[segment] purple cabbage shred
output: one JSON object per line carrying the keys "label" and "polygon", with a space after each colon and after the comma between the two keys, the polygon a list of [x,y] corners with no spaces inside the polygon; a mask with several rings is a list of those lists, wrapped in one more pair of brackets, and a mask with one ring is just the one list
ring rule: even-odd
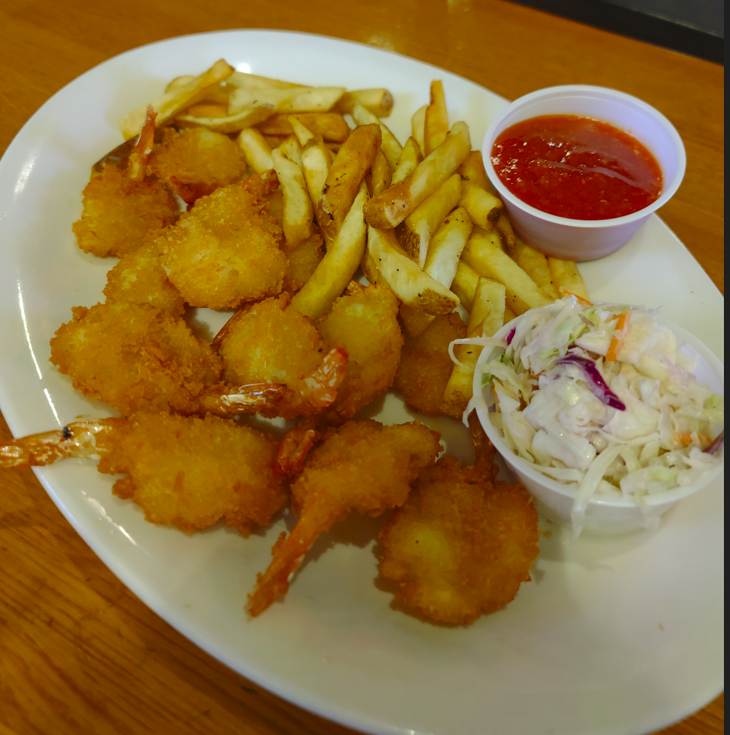
{"label": "purple cabbage shred", "polygon": [[508,347],[511,343],[515,335],[516,331],[516,327],[513,327],[508,334],[505,341]]}
{"label": "purple cabbage shred", "polygon": [[594,395],[606,405],[615,409],[622,411],[626,410],[625,404],[612,392],[599,372],[594,362],[588,358],[569,353],[557,360],[557,364],[575,365],[581,369]]}
{"label": "purple cabbage shred", "polygon": [[705,451],[706,453],[713,454],[717,453],[724,445],[724,429],[710,445]]}

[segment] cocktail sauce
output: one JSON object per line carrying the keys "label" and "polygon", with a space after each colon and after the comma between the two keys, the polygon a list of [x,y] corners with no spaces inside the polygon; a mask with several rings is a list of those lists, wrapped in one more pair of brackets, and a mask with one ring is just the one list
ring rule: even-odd
{"label": "cocktail sauce", "polygon": [[498,136],[492,148],[492,164],[501,181],[516,196],[527,204],[552,215],[581,220],[599,220],[621,217],[643,209],[660,197],[662,186],[662,172],[655,158],[638,140],[608,123],[572,115],[551,115],[532,118],[509,127]]}

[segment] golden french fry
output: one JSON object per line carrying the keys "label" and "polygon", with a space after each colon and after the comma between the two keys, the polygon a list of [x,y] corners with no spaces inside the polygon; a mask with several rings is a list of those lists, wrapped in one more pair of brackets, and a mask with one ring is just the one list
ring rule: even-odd
{"label": "golden french fry", "polygon": [[543,293],[534,281],[502,250],[498,235],[494,233],[473,232],[464,250],[462,257],[481,277],[493,278],[506,286],[508,303],[514,312],[519,315],[530,309],[546,305],[552,302]]}
{"label": "golden french fry", "polygon": [[411,124],[412,136],[417,142],[421,151],[424,152],[424,138],[425,116],[428,105],[424,105],[414,113],[411,119]]}
{"label": "golden french fry", "polygon": [[547,258],[553,283],[558,292],[560,298],[567,292],[589,301],[590,299],[586,286],[579,272],[575,261],[566,261],[549,256]]}
{"label": "golden french fry", "polygon": [[451,290],[456,294],[459,299],[461,304],[467,311],[471,311],[474,297],[479,279],[479,274],[470,266],[466,263],[462,257],[457,265],[456,273],[451,284]]}
{"label": "golden french fry", "polygon": [[384,282],[378,270],[366,244],[365,252],[360,265],[364,275],[370,284],[383,284]]}
{"label": "golden french fry", "polygon": [[229,104],[229,114],[234,114],[242,109],[261,104],[271,104],[277,112],[326,112],[332,109],[345,91],[344,87],[300,87],[284,89],[255,89],[239,88],[234,90],[230,97]]}
{"label": "golden french fry", "polygon": [[268,89],[272,88],[279,89],[285,89],[300,88],[306,86],[289,82],[248,73],[242,72],[234,72],[228,80],[228,83],[236,88],[257,89]]}
{"label": "golden french fry", "polygon": [[[214,104],[223,105],[227,108],[230,96],[234,88],[229,82],[231,76],[227,80],[212,86],[206,90],[200,102]],[[195,79],[194,75],[186,75],[177,77],[170,82],[165,89],[165,93],[177,91],[186,84]]]}
{"label": "golden french fry", "polygon": [[332,164],[320,197],[318,205],[317,219],[328,244],[334,240],[348,212],[367,173],[371,167],[379,149],[382,137],[380,124],[372,124],[355,128],[340,150]]}
{"label": "golden french fry", "polygon": [[504,209],[503,208],[495,224],[495,228],[500,235],[504,246],[508,253],[512,253],[516,244],[516,236],[509,219]]}
{"label": "golden french fry", "polygon": [[[467,329],[467,338],[486,336],[492,336],[503,326],[506,302],[506,289],[504,285],[494,280],[479,278]],[[478,345],[463,344],[454,346],[454,353],[459,362],[455,363],[444,393],[444,401],[455,410],[459,409],[463,411],[473,394],[473,380],[474,368],[483,348]]]}
{"label": "golden french fry", "polygon": [[[321,135],[324,140],[338,143],[342,143],[349,137],[350,129],[344,117],[340,113],[324,112],[304,112],[294,114],[297,120],[313,133]],[[275,113],[258,127],[264,135],[281,136],[288,136],[294,132],[290,120],[290,115],[286,113]]]}
{"label": "golden french fry", "polygon": [[554,284],[547,257],[543,254],[535,250],[517,238],[512,256],[515,261],[536,283],[548,298],[553,299],[560,298],[557,289]]}
{"label": "golden french fry", "polygon": [[280,149],[275,149],[272,153],[272,159],[283,193],[284,202],[283,221],[283,227],[286,249],[292,250],[301,242],[309,237],[311,233],[313,210],[301,169],[297,164],[287,158]]}
{"label": "golden french fry", "polygon": [[236,133],[245,128],[254,126],[264,121],[273,114],[273,108],[269,105],[260,105],[247,110],[244,110],[233,116],[206,118],[200,118],[187,114],[178,115],[175,119],[176,125],[180,127],[205,127],[216,132],[225,134]]}
{"label": "golden french fry", "polygon": [[319,202],[331,165],[331,156],[324,144],[320,135],[315,135],[304,147],[301,155],[302,169],[315,216],[321,229],[323,224],[320,220],[321,211],[319,207]]}
{"label": "golden french fry", "polygon": [[379,118],[369,111],[362,105],[358,102],[356,102],[351,113],[352,116],[358,126],[378,123],[380,125],[382,137],[381,148],[391,168],[394,169],[399,159],[402,147],[393,134],[386,125],[380,122]]}
{"label": "golden french fry", "polygon": [[508,305],[505,308],[504,324],[505,323],[506,324],[512,321],[517,316]]}
{"label": "golden french fry", "polygon": [[393,173],[391,185],[397,184],[401,182],[414,171],[423,158],[420,148],[415,138],[410,136],[403,147]]}
{"label": "golden french fry", "polygon": [[468,181],[463,181],[461,198],[459,204],[466,208],[474,224],[486,230],[491,230],[495,225],[503,209],[503,204],[496,196],[478,186],[475,185]]}
{"label": "golden french fry", "polygon": [[356,102],[359,103],[369,111],[379,118],[388,116],[392,110],[393,104],[393,96],[389,90],[382,88],[374,88],[370,89],[365,89],[349,91],[345,92],[337,103],[337,109],[343,113],[351,113]]}
{"label": "golden french fry", "polygon": [[418,263],[420,267],[424,267],[431,237],[441,225],[448,213],[457,206],[461,193],[462,182],[459,174],[453,174],[435,191],[414,209],[398,227],[398,234],[401,244],[406,252]]}
{"label": "golden french fry", "polygon": [[235,69],[222,59],[201,75],[194,77],[178,88],[164,94],[153,102],[142,105],[121,118],[119,126],[124,138],[128,139],[140,133],[145,122],[148,104],[151,104],[156,115],[156,124],[158,128],[169,122],[186,108],[202,99],[208,90],[231,76]]}
{"label": "golden french fry", "polygon": [[301,168],[302,163],[301,158],[302,149],[295,135],[291,135],[286,138],[277,149],[278,150],[291,161],[297,164]]}
{"label": "golden french fry", "polygon": [[462,163],[457,170],[463,180],[468,181],[475,185],[492,193],[494,193],[485,171],[482,154],[480,151],[471,151]]}
{"label": "golden french fry", "polygon": [[[424,268],[424,272],[449,289],[455,277],[461,254],[472,231],[472,224],[464,208],[458,208],[448,215],[431,240]],[[424,331],[435,317],[416,310],[404,304],[400,311],[403,322],[408,332],[413,336],[417,336]]]}
{"label": "golden french fry", "polygon": [[366,227],[364,222],[363,209],[367,196],[366,188],[362,185],[334,241],[330,244],[324,257],[310,278],[292,299],[291,307],[313,319],[320,317],[329,310],[336,298],[340,296],[359,266],[365,252]]}
{"label": "golden french fry", "polygon": [[262,134],[255,128],[244,128],[239,134],[237,140],[238,145],[243,151],[249,165],[255,172],[260,173],[264,171],[273,169],[272,150]]}
{"label": "golden french fry", "polygon": [[443,84],[439,79],[430,84],[430,103],[425,110],[424,129],[424,155],[427,156],[431,153],[442,143],[449,131],[448,116],[445,99]]}
{"label": "golden french fry", "polygon": [[449,313],[458,306],[458,298],[448,289],[423,271],[401,249],[393,230],[378,230],[369,225],[368,230],[368,251],[382,278],[404,303],[434,316]]}
{"label": "golden french fry", "polygon": [[366,206],[365,213],[367,223],[378,229],[388,229],[397,226],[423,201],[453,174],[470,150],[469,128],[464,122],[457,122],[439,147],[422,161],[409,177],[400,183],[391,187],[369,201]]}
{"label": "golden french fry", "polygon": [[370,170],[370,178],[372,195],[376,195],[390,186],[392,175],[391,168],[382,150],[382,149],[377,152]]}
{"label": "golden french fry", "polygon": [[307,128],[294,116],[290,116],[289,121],[300,145],[302,147],[306,145],[309,141],[315,137],[313,133]]}
{"label": "golden french fry", "polygon": [[203,101],[190,106],[185,113],[193,117],[204,118],[214,117],[219,118],[228,116],[228,112],[227,105],[219,103]]}

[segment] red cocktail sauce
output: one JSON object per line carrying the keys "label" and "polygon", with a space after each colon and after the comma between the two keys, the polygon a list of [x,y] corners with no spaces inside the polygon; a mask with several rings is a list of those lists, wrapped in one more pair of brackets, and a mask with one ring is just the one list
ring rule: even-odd
{"label": "red cocktail sauce", "polygon": [[656,160],[640,142],[610,124],[587,118],[569,115],[551,115],[532,118],[513,125],[499,135],[492,148],[492,164],[502,183],[516,196],[527,204],[552,215],[581,220],[597,220],[621,217],[642,209],[659,198],[662,187],[662,172]]}

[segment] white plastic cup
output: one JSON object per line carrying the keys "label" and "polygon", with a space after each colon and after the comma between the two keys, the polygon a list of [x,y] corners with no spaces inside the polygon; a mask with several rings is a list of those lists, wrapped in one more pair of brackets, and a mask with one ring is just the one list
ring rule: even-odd
{"label": "white plastic cup", "polygon": [[[652,213],[669,201],[680,185],[686,169],[686,153],[680,136],[668,119],[653,107],[633,96],[608,88],[584,85],[567,85],[542,89],[515,100],[490,125],[485,135],[482,152],[486,173],[503,202],[516,232],[525,242],[547,254],[563,259],[581,261],[597,259],[616,251],[630,239]],[[521,121],[544,115],[576,115],[606,122],[634,137],[645,146],[658,162],[663,175],[662,194],[652,204],[630,215],[606,220],[578,220],[548,214],[525,203],[506,188],[497,175],[490,159],[495,140],[504,130]]]}

